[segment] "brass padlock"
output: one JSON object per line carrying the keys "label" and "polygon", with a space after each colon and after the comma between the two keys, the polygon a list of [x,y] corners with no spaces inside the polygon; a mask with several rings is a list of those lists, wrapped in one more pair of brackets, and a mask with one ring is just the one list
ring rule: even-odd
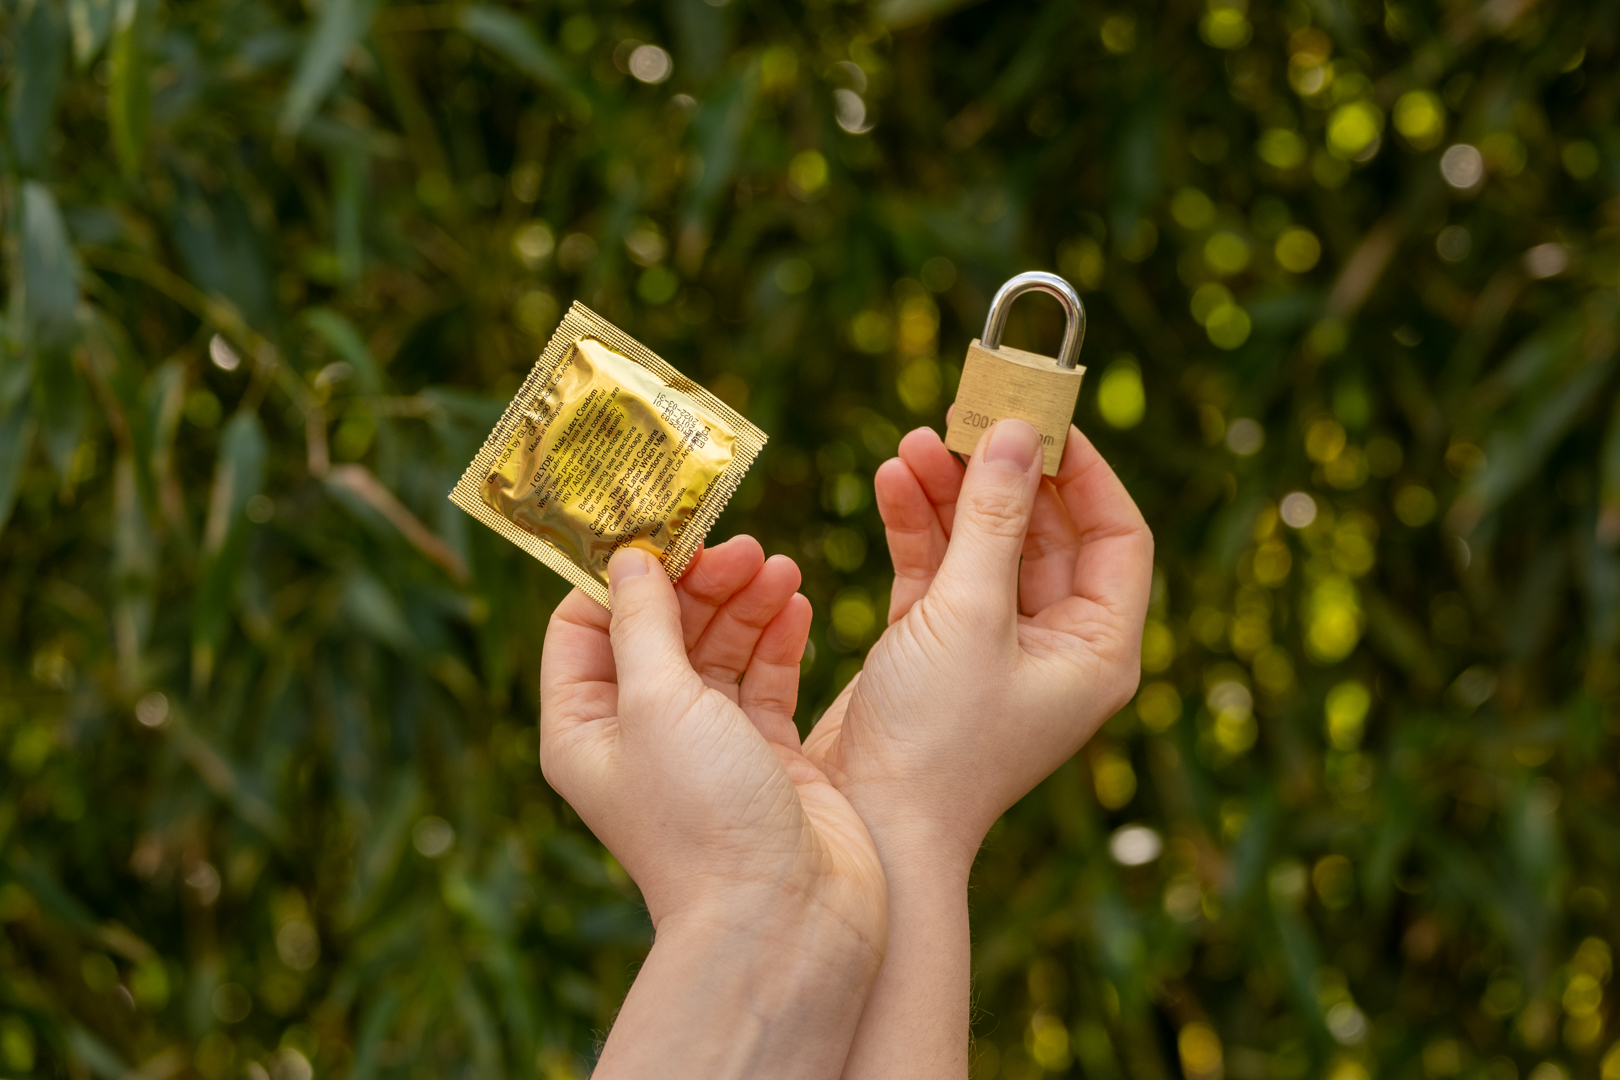
{"label": "brass padlock", "polygon": [[[1026,272],[1006,281],[992,300],[982,338],[969,345],[944,443],[950,450],[971,455],[984,431],[1000,419],[1015,418],[1029,422],[1041,436],[1044,449],[1043,474],[1055,475],[1062,457],[1085,369],[1077,364],[1086,326],[1086,309],[1070,283],[1048,272]],[[1028,291],[1043,291],[1058,299],[1066,313],[1066,328],[1057,360],[999,344],[1012,300]]]}

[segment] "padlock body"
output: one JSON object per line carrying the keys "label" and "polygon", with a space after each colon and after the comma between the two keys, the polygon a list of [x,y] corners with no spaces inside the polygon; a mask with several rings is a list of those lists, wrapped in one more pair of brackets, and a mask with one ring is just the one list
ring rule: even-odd
{"label": "padlock body", "polygon": [[984,432],[998,420],[1016,418],[1028,422],[1040,434],[1044,452],[1043,474],[1055,475],[1062,457],[1085,367],[1062,368],[1051,358],[1005,346],[989,351],[976,338],[968,348],[944,443],[951,450],[967,455],[973,452]]}

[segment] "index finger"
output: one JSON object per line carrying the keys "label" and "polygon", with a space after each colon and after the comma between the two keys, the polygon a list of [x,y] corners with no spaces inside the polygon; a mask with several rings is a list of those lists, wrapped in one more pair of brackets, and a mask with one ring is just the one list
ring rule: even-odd
{"label": "index finger", "polygon": [[560,727],[613,715],[616,705],[616,670],[609,636],[610,612],[576,588],[555,609],[547,629],[542,652],[540,688],[542,739]]}
{"label": "index finger", "polygon": [[690,651],[702,637],[710,623],[723,606],[758,573],[765,561],[763,549],[757,540],[741,533],[714,547],[700,549],[675,588],[681,608],[684,644]]}

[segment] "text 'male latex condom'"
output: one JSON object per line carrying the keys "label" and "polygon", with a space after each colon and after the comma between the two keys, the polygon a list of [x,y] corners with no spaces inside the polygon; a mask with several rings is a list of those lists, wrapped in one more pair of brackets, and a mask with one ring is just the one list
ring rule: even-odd
{"label": "text 'male latex condom'", "polygon": [[601,604],[608,607],[607,563],[618,547],[636,546],[658,557],[672,580],[679,577],[767,439],[765,434],[709,392],[577,301],[564,317],[525,382],[449,497],[455,504],[552,568]]}

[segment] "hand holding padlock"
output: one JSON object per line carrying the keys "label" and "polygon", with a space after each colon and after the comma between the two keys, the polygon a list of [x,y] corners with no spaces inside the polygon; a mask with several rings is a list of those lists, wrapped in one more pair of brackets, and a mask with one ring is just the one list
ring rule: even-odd
{"label": "hand holding padlock", "polygon": [[[1019,418],[1031,424],[1042,438],[1044,475],[1057,474],[1085,369],[1077,363],[1087,324],[1084,306],[1073,287],[1064,279],[1046,272],[1025,272],[1007,281],[993,297],[982,337],[969,345],[944,443],[952,451],[971,455],[983,433],[1000,419]],[[1066,328],[1057,360],[999,344],[1012,300],[1028,291],[1044,291],[1059,300],[1066,313]]]}

